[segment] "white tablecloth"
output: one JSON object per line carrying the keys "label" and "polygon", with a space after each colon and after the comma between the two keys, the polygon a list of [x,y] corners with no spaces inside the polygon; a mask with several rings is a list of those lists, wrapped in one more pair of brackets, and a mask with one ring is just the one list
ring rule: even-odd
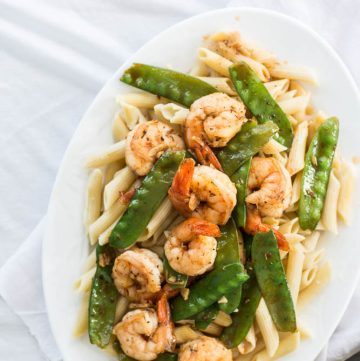
{"label": "white tablecloth", "polygon": [[[127,57],[153,36],[180,20],[204,11],[226,6],[230,0],[152,0],[0,0],[0,150],[0,195],[1,205],[0,220],[1,240],[0,267],[17,249],[45,213],[50,192],[58,167],[67,144],[81,117],[102,85]],[[0,361],[33,361],[45,360],[33,338],[18,317],[13,314],[0,297]],[[355,63],[359,61],[359,47],[352,50],[348,37],[360,38],[359,32],[349,34],[344,22],[341,28],[336,20],[336,14],[360,19],[360,6],[355,6],[356,1],[332,1],[322,2],[321,11],[328,11],[330,15],[327,22],[321,22],[314,28],[332,41],[335,48],[340,41],[343,49],[353,53],[354,57],[348,57],[348,64],[359,82],[360,69]],[[283,1],[269,1],[269,8],[285,7],[296,15],[299,2]],[[240,1],[232,1],[236,5],[263,4],[267,1]],[[308,6],[309,16],[320,10],[314,1]],[[339,38],[327,36],[337,30]]]}

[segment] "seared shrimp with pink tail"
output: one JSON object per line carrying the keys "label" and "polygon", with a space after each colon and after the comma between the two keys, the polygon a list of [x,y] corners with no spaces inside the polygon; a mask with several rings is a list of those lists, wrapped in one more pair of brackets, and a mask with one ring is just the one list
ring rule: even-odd
{"label": "seared shrimp with pink tail", "polygon": [[184,274],[191,276],[195,276],[203,274],[213,266],[216,256],[216,251],[217,243],[215,237],[219,237],[221,234],[219,227],[214,224],[198,218],[189,218],[172,229],[168,239],[164,246],[165,254],[171,267],[178,272]]}
{"label": "seared shrimp with pink tail", "polygon": [[226,224],[231,215],[232,211],[236,204],[236,190],[235,186],[226,174],[209,166],[199,165],[195,167],[195,163],[193,159],[185,159],[180,166],[174,178],[168,193],[170,200],[177,211],[185,217],[193,217],[200,218],[212,223],[222,225]]}
{"label": "seared shrimp with pink tail", "polygon": [[184,129],[184,134],[187,145],[194,151],[199,162],[204,165],[208,165],[212,164],[215,168],[221,170],[221,166],[211,148],[224,147],[239,131],[243,123],[247,120],[245,116],[245,107],[242,102],[234,99],[223,93],[214,93],[200,98],[191,105],[189,114],[185,120]]}

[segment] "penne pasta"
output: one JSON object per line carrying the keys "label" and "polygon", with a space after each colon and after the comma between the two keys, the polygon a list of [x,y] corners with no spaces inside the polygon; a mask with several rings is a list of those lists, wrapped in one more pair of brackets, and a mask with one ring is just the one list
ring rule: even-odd
{"label": "penne pasta", "polygon": [[292,146],[290,150],[289,156],[286,168],[291,176],[299,172],[304,168],[305,160],[306,145],[308,132],[308,123],[305,121],[298,125],[295,132],[293,141]]}
{"label": "penne pasta", "polygon": [[102,194],[103,174],[100,169],[94,169],[91,173],[88,181],[86,194],[85,209],[85,227],[88,233],[89,226],[100,216],[102,203]]}
{"label": "penne pasta", "polygon": [[82,270],[83,272],[87,272],[88,271],[92,268],[96,266],[96,249],[95,247],[87,257],[84,263]]}
{"label": "penne pasta", "polygon": [[194,330],[188,325],[183,325],[185,326],[175,327],[174,334],[176,341],[177,344],[182,344],[197,339],[200,335],[201,337],[201,333]]}
{"label": "penne pasta", "polygon": [[295,90],[290,90],[280,95],[277,99],[277,101],[289,100],[290,99],[294,98],[297,93],[297,91]]}
{"label": "penne pasta", "polygon": [[127,207],[127,205],[120,202],[116,202],[113,206],[104,212],[95,222],[91,224],[89,228],[89,232],[90,244],[93,245],[97,242],[100,235],[112,224],[120,217]]}
{"label": "penne pasta", "polygon": [[154,109],[155,115],[157,119],[164,120],[170,123],[171,124],[183,125],[188,114],[189,114],[189,110],[186,108],[176,104],[172,103],[169,103],[165,104],[159,104],[154,107]]}
{"label": "penne pasta", "polygon": [[313,266],[313,267],[304,270],[304,271],[301,278],[300,289],[303,290],[311,285],[314,281],[318,271],[318,267],[317,266]]}
{"label": "penne pasta", "polygon": [[221,335],[223,329],[224,328],[220,326],[212,322],[212,323],[209,324],[203,332],[210,335],[218,337]]}
{"label": "penne pasta", "polygon": [[114,141],[117,142],[122,140],[126,138],[128,133],[129,133],[129,130],[126,125],[120,113],[120,111],[114,118],[112,126],[112,132]]}
{"label": "penne pasta", "polygon": [[294,233],[298,233],[299,229],[300,229],[299,222],[297,217],[294,218],[280,225],[278,230],[282,233],[285,234]]}
{"label": "penne pasta", "polygon": [[299,96],[293,98],[282,100],[278,102],[278,105],[283,109],[284,113],[292,115],[299,112],[305,112],[306,108],[309,104],[310,96],[309,94],[305,95]]}
{"label": "penne pasta", "polygon": [[87,271],[82,275],[80,277],[77,281],[76,280],[74,286],[78,291],[82,292],[86,292],[90,291],[91,286],[93,277],[94,277],[96,270],[96,266],[93,267]]}
{"label": "penne pasta", "polygon": [[340,166],[340,170],[338,176],[340,183],[340,189],[338,199],[337,208],[337,212],[341,219],[346,225],[350,225],[352,218],[351,219],[352,202],[354,198],[355,189],[356,181],[356,174],[354,166],[352,163],[346,161],[342,161]]}
{"label": "penne pasta", "polygon": [[286,271],[286,276],[288,284],[293,301],[294,305],[296,305],[300,287],[305,256],[304,255],[303,247],[299,245],[295,245],[291,247],[289,252]]}
{"label": "penne pasta", "polygon": [[233,87],[232,83],[230,79],[225,77],[198,77],[198,78],[211,85],[219,91],[227,94],[231,96],[236,96],[237,94]]}
{"label": "penne pasta", "polygon": [[324,255],[324,249],[322,248],[320,249],[315,250],[312,252],[308,252],[306,255],[304,262],[304,270],[317,266],[322,262]]}
{"label": "penne pasta", "polygon": [[124,102],[120,102],[121,108],[120,113],[123,120],[127,128],[130,130],[134,129],[137,124],[145,122],[147,120],[143,114],[138,107],[135,106]]}
{"label": "penne pasta", "polygon": [[173,211],[172,204],[168,198],[166,198],[157,210],[148,224],[144,233],[138,240],[138,242],[142,242],[147,240],[154,235],[154,234]]}
{"label": "penne pasta", "polygon": [[274,139],[271,138],[263,147],[262,150],[265,153],[263,154],[273,155],[278,154],[288,149],[286,147],[278,142]]}
{"label": "penne pasta", "polygon": [[273,322],[264,300],[265,299],[261,299],[255,315],[257,324],[259,328],[263,338],[265,345],[267,353],[270,357],[274,356],[279,345],[279,335]]}
{"label": "penne pasta", "polygon": [[310,234],[311,235],[306,236],[302,244],[306,252],[310,252],[314,251],[317,245],[318,241],[320,237],[320,232],[316,231],[315,231]]}
{"label": "penne pasta", "polygon": [[77,318],[75,326],[73,330],[73,336],[77,338],[82,336],[87,332],[88,328],[88,308],[90,296],[90,292],[85,292],[82,297],[80,308],[78,312]]}
{"label": "penne pasta", "polygon": [[207,66],[203,63],[199,61],[196,61],[196,64],[190,69],[189,74],[190,75],[196,77],[208,77],[209,75],[209,70]]}
{"label": "penne pasta", "polygon": [[337,205],[339,197],[340,189],[340,183],[335,176],[333,170],[330,175],[326,196],[321,218],[321,222],[325,229],[335,234],[339,233],[338,232],[337,225]]}
{"label": "penne pasta", "polygon": [[126,140],[122,140],[103,149],[103,150],[99,151],[88,158],[85,164],[86,168],[94,168],[99,167],[110,164],[110,163],[124,159],[125,157]]}
{"label": "penne pasta", "polygon": [[124,168],[125,164],[125,159],[122,159],[122,160],[111,163],[106,167],[104,182],[104,185],[106,185],[112,180],[114,176],[120,169]]}
{"label": "penne pasta", "polygon": [[264,350],[255,355],[252,361],[271,361],[276,360],[282,357],[295,350],[299,347],[300,339],[300,332],[296,332],[291,334],[283,339],[282,339],[276,352],[273,356],[268,355],[266,351]]}
{"label": "penne pasta", "polygon": [[116,225],[120,219],[122,217],[119,217],[119,218],[114,221],[116,222],[114,222],[99,235],[98,240],[99,245],[104,245],[108,243],[109,241],[110,236],[113,229]]}
{"label": "penne pasta", "polygon": [[199,48],[198,51],[198,55],[197,53],[198,60],[205,64],[209,67],[214,70],[221,75],[227,77],[229,77],[229,67],[234,64],[233,63],[227,59],[216,53],[208,49],[204,48]]}
{"label": "penne pasta", "polygon": [[163,98],[158,96],[147,92],[141,92],[137,93],[129,93],[121,94],[116,97],[116,102],[121,105],[125,103],[126,104],[133,106],[137,108],[146,108],[150,109],[154,108],[155,105],[166,102],[167,101]]}
{"label": "penne pasta", "polygon": [[213,322],[216,324],[220,326],[227,327],[231,325],[232,321],[231,316],[220,310],[217,315]]}
{"label": "penne pasta", "polygon": [[273,98],[276,100],[280,97],[285,93],[286,93],[289,87],[290,82],[289,79],[281,79],[279,80],[271,81],[264,83],[264,85]]}
{"label": "penne pasta", "polygon": [[245,355],[250,353],[254,351],[256,346],[256,338],[255,331],[253,326],[251,326],[244,340],[239,344],[237,348],[239,352],[241,355]]}
{"label": "penne pasta", "polygon": [[114,324],[118,323],[123,317],[127,311],[129,303],[129,302],[126,297],[122,296],[120,296],[117,302],[116,307],[114,320]]}
{"label": "penne pasta", "polygon": [[299,67],[287,64],[276,64],[269,69],[271,76],[275,78],[280,78],[280,79],[284,78],[294,80],[299,80],[307,82],[313,84],[317,84],[317,80],[315,75],[309,68]]}
{"label": "penne pasta", "polygon": [[104,191],[103,197],[104,201],[104,209],[107,210],[117,201],[119,201],[119,196],[120,198],[121,193],[129,189],[132,183],[136,180],[137,176],[128,166],[126,166],[115,174],[114,178],[105,186]]}
{"label": "penne pasta", "polygon": [[294,179],[292,187],[292,191],[291,200],[290,204],[293,205],[297,202],[298,202],[300,198],[301,184],[301,180],[302,174],[303,173],[299,172]]}
{"label": "penne pasta", "polygon": [[316,295],[324,288],[331,278],[331,268],[330,263],[326,262],[325,264],[321,265],[318,269],[314,279],[309,286],[302,290],[299,296],[298,303],[299,311]]}

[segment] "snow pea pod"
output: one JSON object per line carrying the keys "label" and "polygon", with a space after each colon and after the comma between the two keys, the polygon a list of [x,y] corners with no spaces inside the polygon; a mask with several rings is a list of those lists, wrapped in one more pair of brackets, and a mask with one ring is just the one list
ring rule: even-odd
{"label": "snow pea pod", "polygon": [[193,285],[190,288],[189,298],[185,301],[181,295],[179,295],[171,301],[172,314],[172,318],[174,322],[189,318],[205,309],[220,299],[225,294],[231,290],[238,287],[249,278],[243,271],[243,266],[239,263],[235,263],[215,269],[207,274]]}
{"label": "snow pea pod", "polygon": [[187,284],[188,280],[188,276],[177,272],[171,267],[165,255],[164,257],[163,264],[166,282],[173,288],[185,288]]}
{"label": "snow pea pod", "polygon": [[90,297],[88,313],[88,330],[90,342],[102,348],[106,346],[110,341],[111,336],[114,323],[116,304],[118,296],[118,292],[113,282],[111,275],[113,262],[115,257],[115,253],[113,249],[107,245],[103,246],[98,245],[96,250],[97,262],[97,266],[95,275],[93,279]]}
{"label": "snow pea pod", "polygon": [[[239,237],[237,229],[234,221],[231,217],[225,226],[221,226],[221,236],[217,240],[217,254],[214,265],[215,269],[220,269],[224,266],[233,263],[240,262],[240,256]],[[224,295],[227,301],[226,303],[219,303],[218,305],[219,309],[229,314],[233,312],[239,305],[241,300],[241,293],[242,289],[241,284],[240,286],[231,290]],[[243,268],[240,272],[244,272]]]}
{"label": "snow pea pod", "polygon": [[333,160],[338,139],[339,129],[338,119],[333,116],[324,122],[318,129],[312,140],[306,155],[304,168],[301,181],[301,188],[299,206],[299,222],[302,229],[307,229],[314,230],[321,217],[322,210],[324,205]]}
{"label": "snow pea pod", "polygon": [[295,332],[297,327],[296,324],[296,317],[292,298],[288,286],[283,266],[281,261],[276,238],[272,230],[265,233],[259,232],[254,236],[252,244],[252,257],[254,270],[261,293],[265,301],[277,330],[281,332]]}
{"label": "snow pea pod", "polygon": [[232,324],[224,329],[220,338],[227,348],[235,348],[243,341],[247,334],[254,321],[256,311],[261,298],[261,294],[257,284],[256,278],[253,272],[250,271],[249,274],[250,277],[248,281],[243,284],[243,291],[242,296],[241,303],[239,307],[239,311],[231,315],[232,319]]}
{"label": "snow pea pod", "polygon": [[215,303],[210,306],[204,310],[203,310],[191,318],[195,320],[195,327],[200,330],[205,330],[209,325],[217,316],[219,312],[219,308],[217,303]]}
{"label": "snow pea pod", "polygon": [[251,158],[245,162],[240,167],[231,177],[231,179],[234,183],[237,190],[237,202],[233,212],[233,217],[238,227],[244,227],[246,223],[246,204],[245,200],[247,193],[247,186],[249,173],[251,162]]}
{"label": "snow pea pod", "polygon": [[229,68],[230,77],[238,94],[246,106],[261,124],[272,120],[279,128],[279,132],[277,136],[278,141],[289,148],[291,146],[293,137],[292,127],[290,122],[286,115],[270,94],[257,75],[246,63],[242,62],[234,65]]}
{"label": "snow pea pod", "polygon": [[151,218],[167,194],[168,189],[171,185],[174,176],[181,162],[185,156],[185,151],[167,151],[160,157],[143,181],[141,185],[137,190],[124,214],[114,228],[110,236],[110,246],[117,248],[124,249],[134,244],[144,231]]}
{"label": "snow pea pod", "polygon": [[171,70],[143,64],[135,63],[125,71],[120,80],[125,83],[156,95],[164,97],[189,107],[196,100],[202,97],[218,91],[214,87],[199,79],[182,73]]}
{"label": "snow pea pod", "polygon": [[224,171],[228,176],[232,176],[237,169],[254,155],[259,152],[262,148],[278,130],[278,128],[276,124],[270,121],[264,124],[257,124],[256,121],[249,121],[244,124],[239,132],[235,136],[217,155],[218,158]]}

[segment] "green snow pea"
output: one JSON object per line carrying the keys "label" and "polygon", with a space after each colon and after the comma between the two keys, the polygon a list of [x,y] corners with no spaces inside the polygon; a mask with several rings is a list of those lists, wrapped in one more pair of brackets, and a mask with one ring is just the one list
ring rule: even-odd
{"label": "green snow pea", "polygon": [[251,162],[251,158],[244,163],[240,167],[231,177],[231,179],[234,183],[237,190],[237,202],[233,212],[233,216],[236,223],[238,227],[244,227],[246,223],[246,204],[245,200],[247,193],[247,186],[249,173]]}
{"label": "green snow pea", "polygon": [[231,177],[238,168],[244,163],[261,150],[261,149],[279,129],[276,124],[270,121],[263,124],[257,124],[256,121],[249,121],[244,124],[239,132],[235,136],[217,155],[223,169],[226,174]]}
{"label": "green snow pea", "polygon": [[231,290],[238,287],[249,278],[247,274],[243,273],[243,266],[239,263],[236,263],[224,266],[219,269],[215,269],[207,274],[193,285],[190,288],[190,293],[188,299],[185,301],[181,295],[179,295],[171,301],[172,317],[174,322],[189,318],[205,309],[220,299],[220,298]]}
{"label": "green snow pea", "polygon": [[125,71],[120,80],[125,83],[156,95],[164,97],[189,107],[196,100],[211,93],[218,92],[215,88],[203,81],[194,77],[178,72],[172,70],[136,63]]}
{"label": "green snow pea", "polygon": [[141,185],[137,190],[124,214],[114,228],[110,236],[110,246],[117,248],[124,249],[134,244],[144,231],[151,218],[167,194],[167,192],[171,185],[174,176],[181,162],[185,156],[185,151],[167,151],[160,157],[143,181]]}
{"label": "green snow pea", "polygon": [[107,245],[102,246],[98,245],[96,250],[97,264],[96,272],[93,279],[90,297],[88,313],[88,330],[90,342],[102,348],[106,346],[110,341],[114,324],[116,304],[118,297],[118,292],[113,282],[111,275],[113,262],[115,257],[115,253],[113,249]]}
{"label": "green snow pea", "polygon": [[322,210],[324,205],[333,160],[338,139],[339,129],[338,119],[333,116],[324,122],[318,129],[312,140],[306,155],[304,168],[301,181],[301,188],[299,206],[299,222],[302,229],[307,229],[314,230],[321,217]]}
{"label": "green snow pea", "polygon": [[279,128],[279,132],[276,139],[282,144],[289,148],[291,146],[293,137],[292,127],[290,122],[286,115],[270,94],[257,75],[246,63],[242,62],[234,65],[229,68],[230,77],[238,94],[246,106],[261,124],[272,120]]}
{"label": "green snow pea", "polygon": [[265,233],[259,232],[254,236],[252,244],[252,258],[255,275],[262,295],[265,301],[276,328],[281,332],[295,332],[297,327],[293,301],[288,286],[283,266],[280,257],[277,241],[272,229]]}
{"label": "green snow pea", "polygon": [[195,327],[200,330],[205,330],[209,325],[217,316],[219,312],[219,308],[217,303],[215,303],[210,306],[204,310],[203,310],[191,318],[195,320]]}
{"label": "green snow pea", "polygon": [[[221,231],[221,236],[217,240],[217,254],[214,265],[215,269],[220,269],[224,266],[236,262],[240,262],[240,258],[239,235],[234,221],[231,217],[225,226],[220,227]],[[231,290],[224,295],[228,301],[225,303],[219,303],[218,305],[219,309],[229,314],[233,312],[240,304],[242,287],[240,286]],[[244,272],[243,268],[240,272]]]}
{"label": "green snow pea", "polygon": [[249,280],[242,285],[243,289],[241,303],[239,307],[239,311],[231,314],[232,324],[224,329],[220,338],[227,348],[235,348],[243,341],[247,334],[254,321],[256,311],[261,298],[261,294],[259,289],[257,283],[254,273],[249,270]]}
{"label": "green snow pea", "polygon": [[170,265],[165,255],[164,257],[163,263],[166,282],[173,288],[185,288],[187,284],[188,280],[188,276],[187,275],[181,274],[174,270]]}

